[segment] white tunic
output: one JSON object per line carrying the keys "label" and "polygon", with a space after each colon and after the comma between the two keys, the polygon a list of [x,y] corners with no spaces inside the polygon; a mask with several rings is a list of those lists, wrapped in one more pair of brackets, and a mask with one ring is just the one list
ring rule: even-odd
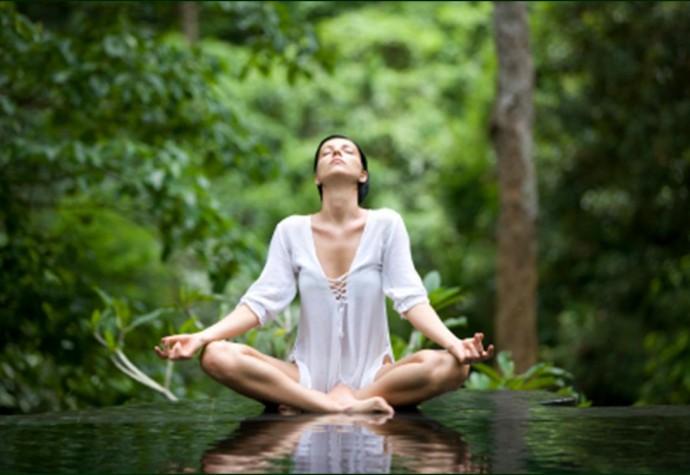
{"label": "white tunic", "polygon": [[412,262],[409,238],[400,214],[390,209],[369,210],[359,245],[349,271],[338,279],[329,279],[325,274],[316,255],[310,216],[290,216],[277,225],[270,244],[267,261],[260,277],[248,290],[239,302],[249,306],[263,325],[270,321],[290,304],[299,289],[301,307],[295,346],[290,357],[298,365],[301,385],[326,392],[341,383],[357,390],[371,383],[387,355],[393,360],[386,313],[385,296],[391,298],[396,311],[401,314],[419,303],[428,303],[427,292]]}

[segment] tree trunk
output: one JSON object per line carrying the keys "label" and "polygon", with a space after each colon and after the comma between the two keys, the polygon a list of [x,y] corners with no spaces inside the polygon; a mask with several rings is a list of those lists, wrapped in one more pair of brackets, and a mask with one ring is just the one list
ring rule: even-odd
{"label": "tree trunk", "polygon": [[497,287],[498,300],[495,322],[497,351],[506,350],[512,353],[517,371],[522,372],[535,363],[537,358],[536,305],[537,273],[537,251],[536,232],[538,205],[535,168],[532,157],[532,123],[534,115],[532,97],[534,78],[534,70],[530,49],[526,2],[496,2],[494,12],[494,32],[498,59],[497,92],[491,120],[491,136],[497,156],[500,202],[498,230]]}
{"label": "tree trunk", "polygon": [[191,45],[198,41],[199,37],[198,4],[193,1],[183,1],[178,4],[183,33]]}

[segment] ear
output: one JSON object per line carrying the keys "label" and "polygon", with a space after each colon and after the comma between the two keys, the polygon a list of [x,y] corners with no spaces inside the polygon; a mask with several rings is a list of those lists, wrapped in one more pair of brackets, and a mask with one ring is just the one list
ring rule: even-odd
{"label": "ear", "polygon": [[314,181],[316,186],[321,186],[321,184],[320,180],[319,180],[315,178],[315,180]]}
{"label": "ear", "polygon": [[365,183],[368,177],[368,173],[366,170],[362,170],[360,177],[358,181],[361,183]]}

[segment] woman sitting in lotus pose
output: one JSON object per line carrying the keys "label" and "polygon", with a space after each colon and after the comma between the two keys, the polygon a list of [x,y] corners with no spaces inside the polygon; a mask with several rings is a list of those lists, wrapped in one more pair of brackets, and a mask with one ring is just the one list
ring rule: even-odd
{"label": "woman sitting in lotus pose", "polygon": [[[412,262],[408,235],[400,214],[388,209],[368,210],[359,206],[368,192],[367,160],[359,145],[344,136],[332,135],[323,140],[317,148],[314,164],[315,181],[322,199],[321,211],[309,216],[290,216],[279,223],[274,232],[263,272],[242,298],[235,310],[215,324],[198,333],[166,336],[155,350],[162,359],[189,359],[202,347],[201,368],[215,380],[246,396],[290,410],[313,412],[394,412],[393,407],[414,405],[460,386],[468,376],[470,363],[489,359],[493,354],[493,345],[483,348],[483,334],[476,333],[473,338],[458,339],[443,323],[429,303],[426,290]],[[299,289],[301,309],[295,346],[288,361],[276,359],[245,345],[225,341],[271,320],[291,303]],[[387,322],[385,296],[392,299],[396,311],[427,337],[441,346],[443,350],[421,350],[394,363]]]}

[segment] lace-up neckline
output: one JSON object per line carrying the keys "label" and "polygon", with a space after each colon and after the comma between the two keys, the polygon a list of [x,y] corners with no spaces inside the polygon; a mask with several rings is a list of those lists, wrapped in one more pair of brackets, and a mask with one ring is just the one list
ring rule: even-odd
{"label": "lace-up neckline", "polygon": [[312,244],[313,255],[323,276],[326,280],[331,291],[337,303],[342,304],[346,303],[347,299],[347,286],[348,278],[355,268],[360,254],[360,250],[363,246],[366,237],[370,219],[369,212],[367,209],[367,214],[363,229],[353,257],[347,272],[336,278],[329,277],[326,273],[323,266],[320,262],[316,248],[316,242],[313,229],[313,215],[310,219],[311,244]]}
{"label": "lace-up neckline", "polygon": [[330,278],[326,276],[330,290],[331,290],[337,302],[345,302],[347,299],[347,281],[349,274],[349,272],[337,278]]}

